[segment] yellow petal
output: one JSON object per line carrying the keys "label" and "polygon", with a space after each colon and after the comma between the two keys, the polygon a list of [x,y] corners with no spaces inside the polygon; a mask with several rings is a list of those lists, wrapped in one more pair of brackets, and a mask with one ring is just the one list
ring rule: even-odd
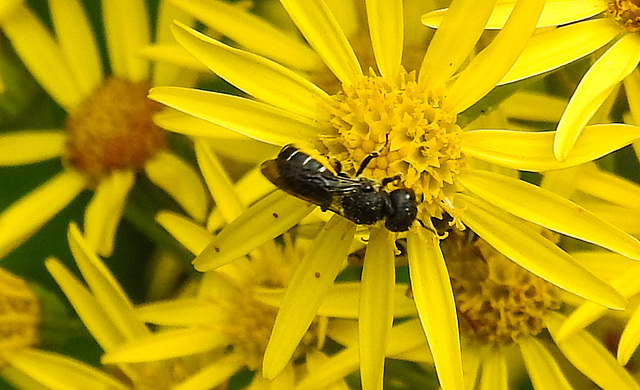
{"label": "yellow petal", "polygon": [[149,22],[145,3],[140,0],[102,0],[102,11],[110,63],[113,75],[129,80],[138,82],[145,81],[149,78],[149,63],[147,59],[139,55],[139,50],[150,43]]}
{"label": "yellow petal", "polygon": [[366,6],[368,25],[373,49],[377,65],[383,77],[391,79],[395,78],[398,73],[402,57],[404,27],[403,24],[403,2],[399,0],[390,1],[388,0],[366,0]]}
{"label": "yellow petal", "polygon": [[175,5],[222,34],[230,38],[244,47],[249,51],[272,59],[290,68],[310,71],[318,68],[322,61],[317,54],[293,34],[286,34],[264,20],[238,7],[225,2],[214,0],[185,0],[174,3]]}
{"label": "yellow petal", "polygon": [[388,230],[381,227],[372,228],[364,260],[361,281],[361,290],[359,306],[359,348],[361,381],[363,388],[383,390],[383,380],[385,356],[389,339],[389,333],[393,323],[395,274],[394,242]]}
{"label": "yellow petal", "polygon": [[578,175],[573,179],[575,188],[590,195],[594,196],[613,204],[617,204],[623,206],[632,210],[637,208],[640,203],[640,186],[614,174],[603,171],[594,166],[589,166],[583,168],[582,174]]}
{"label": "yellow petal", "polygon": [[86,178],[76,172],[65,171],[22,197],[0,213],[0,259],[27,240],[45,224],[70,203],[82,190],[85,186]]}
{"label": "yellow petal", "polygon": [[[575,310],[571,314],[563,323],[556,333],[555,340],[560,341],[565,339],[577,331],[585,328],[590,324],[606,313],[606,309],[591,302],[585,302]],[[629,299],[640,292],[640,283],[637,282],[640,280],[640,266],[636,266],[627,270],[611,281],[610,284],[619,291],[622,296]],[[602,257],[601,262],[607,259]]]}
{"label": "yellow petal", "polygon": [[[158,63],[166,64],[181,72],[180,76],[184,75],[184,70],[187,69],[197,72],[205,73],[209,71],[203,64],[181,46],[176,43],[167,43],[163,44],[154,44],[141,48],[140,55],[151,61]],[[170,82],[174,82],[174,78],[162,77],[168,81],[162,82],[156,81],[156,76],[152,85],[165,85]],[[192,85],[195,83],[182,83],[180,79],[180,86]]]}
{"label": "yellow petal", "polygon": [[160,151],[145,163],[144,168],[146,174],[151,181],[166,192],[193,218],[199,222],[205,221],[208,205],[206,191],[198,173],[188,164],[183,160],[171,152]]}
{"label": "yellow petal", "polygon": [[82,321],[84,325],[103,349],[107,351],[122,343],[125,339],[125,337],[110,319],[108,314],[104,310],[96,299],[86,287],[57,259],[50,258],[45,261],[45,266],[65,295]]}
{"label": "yellow petal", "polygon": [[508,378],[507,367],[504,355],[497,349],[492,349],[484,358],[482,366],[482,372],[480,380],[480,390],[508,390]]}
{"label": "yellow petal", "polygon": [[54,0],[49,2],[52,19],[61,50],[64,55],[64,59],[69,66],[69,70],[74,76],[83,96],[89,96],[103,80],[103,74],[101,60],[93,30],[79,0]]}
{"label": "yellow petal", "polygon": [[628,103],[633,119],[635,123],[640,123],[640,70],[636,69],[624,79],[624,85],[626,96]]}
{"label": "yellow petal", "polygon": [[605,52],[591,67],[585,75],[576,89],[558,126],[554,147],[554,153],[559,160],[565,160],[569,155],[581,132],[586,124],[609,95],[615,86],[631,73],[636,67],[640,59],[640,38],[634,34],[626,34]]}
{"label": "yellow petal", "polygon": [[68,111],[77,106],[84,96],[66,63],[61,50],[48,31],[31,10],[24,6],[18,6],[2,23],[2,29],[11,42],[13,47],[22,61],[39,83],[56,102]]}
{"label": "yellow petal", "polygon": [[470,191],[481,198],[506,211],[519,217],[560,233],[574,237],[609,249],[634,259],[640,259],[640,242],[631,236],[614,226],[602,220],[584,208],[556,194],[524,181],[485,171],[476,170],[462,173],[458,177],[461,183]]}
{"label": "yellow petal", "polygon": [[7,132],[0,135],[0,166],[8,166],[26,164],[42,161],[56,157],[61,156],[65,146],[66,136],[65,132],[61,130],[21,130],[14,132]]}
{"label": "yellow petal", "polygon": [[77,265],[100,305],[109,316],[111,321],[119,330],[128,341],[148,334],[148,330],[136,315],[132,304],[124,291],[110,271],[86,243],[77,226],[71,222],[68,232],[69,245]]}
{"label": "yellow petal", "polygon": [[236,49],[210,38],[177,22],[173,29],[176,40],[185,48],[216,74],[234,86],[261,101],[308,118],[317,119],[323,116],[323,110],[319,109],[319,104],[330,104],[331,100],[327,94],[308,80],[291,70],[270,60],[249,52]]}
{"label": "yellow petal", "polygon": [[325,63],[341,82],[349,85],[353,84],[362,73],[360,65],[347,39],[331,11],[323,0],[311,2],[300,0],[283,0],[281,3],[302,34],[314,49],[322,58]]}
{"label": "yellow petal", "polygon": [[640,389],[640,387],[633,377],[619,364],[605,347],[595,338],[586,331],[581,331],[562,341],[557,341],[556,336],[557,332],[564,318],[559,314],[551,312],[545,317],[545,323],[560,350],[567,359],[579,370],[586,376],[602,388],[607,389]]}
{"label": "yellow petal", "polygon": [[[546,27],[566,24],[591,17],[606,10],[606,3],[600,0],[547,0],[541,16],[536,27]],[[500,0],[493,11],[486,27],[488,29],[499,29],[503,27],[517,0]],[[440,25],[444,14],[448,13],[448,10],[444,9],[425,14],[422,18],[422,21],[425,25],[436,28]]]}
{"label": "yellow petal", "polygon": [[112,173],[107,177],[101,180],[94,194],[85,211],[85,217],[84,228],[86,241],[102,256],[108,257],[112,254],[114,247],[115,234],[121,218],[128,195],[134,183],[135,178],[135,174],[133,170],[120,170]]}
{"label": "yellow petal", "polygon": [[10,351],[3,351],[1,356],[12,365],[47,388],[54,390],[80,389],[87,388],[98,390],[129,390],[130,388],[102,371],[81,362],[59,354],[31,349],[21,349]]}
{"label": "yellow petal", "polygon": [[190,376],[184,381],[179,384],[172,386],[171,390],[195,390],[212,389],[216,388],[228,380],[236,373],[242,370],[246,363],[246,360],[242,353],[230,353],[221,358],[217,359],[212,363]]}
{"label": "yellow petal", "polygon": [[186,329],[164,330],[132,341],[122,345],[108,352],[102,356],[101,361],[103,364],[143,362],[154,361],[182,357],[194,354],[201,353],[224,347],[230,343],[229,337],[223,332],[209,328],[186,328]]}
{"label": "yellow petal", "polygon": [[288,286],[280,309],[276,318],[272,334],[264,354],[263,367],[263,376],[268,379],[272,379],[279,374],[289,361],[300,341],[316,315],[317,310],[330,286],[341,269],[354,236],[356,224],[335,214],[315,240],[302,260]]}
{"label": "yellow petal", "polygon": [[407,249],[412,290],[419,316],[429,344],[438,376],[440,385],[444,389],[462,389],[464,382],[461,357],[460,340],[456,310],[450,279],[442,253],[438,244],[438,239],[432,234],[426,233],[421,229],[417,231],[410,231],[408,235],[408,245]]}
{"label": "yellow petal", "polygon": [[498,84],[504,84],[516,81],[556,69],[566,64],[590,54],[614,39],[620,32],[619,26],[608,19],[596,19],[573,24],[549,31],[533,35],[514,65]]}
{"label": "yellow petal", "polygon": [[196,154],[203,177],[212,196],[227,223],[230,223],[244,212],[245,208],[235,192],[232,182],[223,166],[209,145],[199,140],[195,140],[195,147]]}
{"label": "yellow petal", "polygon": [[564,389],[571,390],[573,388],[567,380],[555,359],[543,344],[534,337],[523,337],[518,340],[517,344],[519,347],[528,373],[535,389]]}
{"label": "yellow petal", "polygon": [[419,85],[424,86],[428,85],[436,88],[444,85],[459,68],[468,57],[484,30],[485,25],[495,4],[495,0],[478,2],[473,0],[459,0],[453,2],[442,25],[436,32],[428,47],[426,54],[422,62],[419,74]]}
{"label": "yellow petal", "polygon": [[281,191],[276,191],[254,205],[218,234],[200,254],[194,259],[193,264],[196,269],[203,272],[222,266],[246,254],[265,242],[278,236],[292,227],[313,210],[315,206],[294,197],[288,195]]}
{"label": "yellow petal", "polygon": [[156,87],[151,90],[149,97],[173,108],[228,128],[253,138],[269,143],[283,145],[289,143],[304,143],[313,138],[321,131],[320,124],[309,119],[301,117],[287,111],[244,98],[212,92],[174,87]]}
{"label": "yellow petal", "polygon": [[542,0],[519,0],[504,27],[490,44],[480,52],[458,76],[449,90],[444,105],[445,109],[457,113],[461,112],[475,103],[493,89],[514,64],[535,29],[537,21],[546,1]]}
{"label": "yellow petal", "polygon": [[480,199],[457,193],[454,203],[456,209],[463,223],[470,228],[493,247],[504,255],[524,268],[544,279],[570,292],[607,307],[621,309],[626,306],[626,301],[623,296],[612,287],[581,266],[577,261],[550,241],[546,239],[523,221],[512,215]]}
{"label": "yellow petal", "polygon": [[156,216],[155,220],[188,250],[195,255],[199,254],[213,238],[211,234],[199,225],[195,223],[190,219],[176,213],[165,211],[161,211]]}
{"label": "yellow petal", "polygon": [[640,310],[636,309],[626,325],[620,337],[617,354],[617,360],[622,365],[626,365],[629,361],[633,354],[640,344]]}
{"label": "yellow petal", "polygon": [[572,152],[563,162],[554,161],[555,157],[552,150],[553,138],[556,132],[528,132],[497,130],[476,130],[463,133],[462,147],[465,154],[493,163],[515,169],[529,171],[540,171],[560,169],[566,168],[594,160],[629,144],[640,137],[640,127],[623,124],[603,124],[585,127]]}

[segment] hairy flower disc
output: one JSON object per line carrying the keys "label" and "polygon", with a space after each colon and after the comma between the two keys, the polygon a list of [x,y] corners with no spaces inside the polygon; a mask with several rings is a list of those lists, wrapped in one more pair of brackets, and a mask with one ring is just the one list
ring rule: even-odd
{"label": "hairy flower disc", "polygon": [[450,211],[447,204],[456,190],[454,178],[459,172],[464,162],[460,144],[462,131],[456,123],[456,116],[440,108],[442,97],[419,87],[415,80],[415,72],[407,73],[403,70],[394,81],[377,76],[371,71],[369,76],[362,76],[356,84],[343,86],[343,91],[332,96],[333,104],[326,108],[331,116],[329,130],[318,137],[317,147],[320,151],[341,162],[342,170],[353,177],[369,153],[379,153],[366,166],[361,175],[378,181],[398,176],[400,180],[394,182],[395,187],[412,189],[419,202],[419,218],[441,217],[443,210]]}
{"label": "hairy flower disc", "polygon": [[69,115],[66,125],[68,134],[66,146],[65,161],[75,168],[96,179],[114,170],[127,168],[137,170],[141,169],[146,161],[158,150],[166,147],[165,133],[152,122],[152,114],[159,109],[160,105],[146,98],[150,86],[145,83],[136,83],[117,78],[109,78],[79,105],[75,111]]}
{"label": "hairy flower disc", "polygon": [[0,268],[0,349],[6,349],[20,347],[26,347],[35,344],[38,340],[38,330],[41,320],[41,312],[39,299],[24,280],[15,276]]}
{"label": "hairy flower disc", "polygon": [[453,232],[451,236],[443,241],[442,246],[449,270],[457,308],[461,320],[462,328],[466,330],[471,339],[483,344],[504,345],[516,341],[523,336],[530,335],[534,336],[541,332],[544,327],[543,318],[548,311],[558,309],[560,305],[556,287],[527,271],[505,257],[480,238],[471,243],[461,234]]}
{"label": "hairy flower disc", "polygon": [[624,30],[631,33],[635,33],[640,31],[640,0],[613,0],[608,2],[608,10],[610,14],[621,26]]}

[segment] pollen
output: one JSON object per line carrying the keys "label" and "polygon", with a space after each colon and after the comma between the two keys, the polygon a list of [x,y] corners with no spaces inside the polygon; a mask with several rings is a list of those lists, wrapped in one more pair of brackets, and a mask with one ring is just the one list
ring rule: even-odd
{"label": "pollen", "polygon": [[557,288],[509,260],[480,238],[470,244],[463,235],[455,232],[441,243],[450,274],[457,308],[463,332],[478,344],[505,345],[515,342],[521,337],[529,335],[535,336],[545,328],[543,318],[548,311],[556,310],[561,306]]}
{"label": "pollen", "polygon": [[35,345],[38,341],[38,330],[41,320],[41,313],[39,300],[35,294],[24,280],[15,276],[0,268],[0,350],[4,350]]}
{"label": "pollen", "polygon": [[636,33],[640,31],[640,0],[613,0],[608,2],[608,10],[610,15],[620,24],[622,29],[630,33]]}
{"label": "pollen", "polygon": [[64,158],[64,162],[96,179],[115,170],[124,169],[140,170],[148,159],[158,150],[166,147],[165,133],[152,122],[152,114],[160,108],[159,104],[146,99],[150,85],[143,83],[136,83],[113,77],[108,79],[90,95],[68,116],[66,124],[67,134],[66,150]]}
{"label": "pollen", "polygon": [[[456,115],[441,108],[443,97],[439,94],[419,87],[415,78],[415,72],[408,73],[403,70],[392,80],[377,76],[371,69],[368,76],[362,76],[354,85],[344,85],[342,91],[332,96],[332,104],[325,107],[330,116],[330,124],[325,132],[318,137],[316,144],[318,150],[341,162],[343,171],[353,177],[364,162],[369,160],[361,175],[380,182],[387,178],[400,178],[392,182],[395,187],[411,189],[419,202],[419,218],[426,220],[431,217],[441,218],[443,210],[452,214],[449,201],[456,190],[455,178],[464,163],[460,144],[462,131],[456,123]],[[376,157],[367,159],[371,155]]]}

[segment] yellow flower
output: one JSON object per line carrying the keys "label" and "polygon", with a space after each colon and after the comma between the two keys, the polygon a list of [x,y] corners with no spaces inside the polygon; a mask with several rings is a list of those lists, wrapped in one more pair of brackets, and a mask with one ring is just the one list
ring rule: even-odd
{"label": "yellow flower", "polygon": [[[151,84],[167,84],[175,73],[164,66],[158,66],[151,70],[149,61],[139,56],[138,50],[149,42],[150,29],[145,4],[141,1],[103,1],[103,11],[111,74],[105,74],[93,31],[79,1],[51,0],[49,4],[55,31],[54,36],[26,5],[17,5],[0,20],[0,26],[22,60],[39,83],[66,112],[65,129],[24,129],[0,135],[0,166],[28,164],[59,157],[65,169],[52,179],[15,202],[0,214],[0,257],[4,256],[27,239],[68,204],[84,189],[96,190],[85,212],[84,230],[89,241],[102,255],[110,255],[113,250],[113,239],[129,192],[134,183],[137,172],[144,170],[149,179],[168,193],[195,218],[203,221],[206,211],[206,198],[200,179],[187,163],[168,150],[165,132],[153,124],[151,116],[161,107],[145,98]],[[159,12],[163,20],[171,20],[171,9],[164,5]],[[168,29],[158,28],[158,37],[167,36]]]}
{"label": "yellow flower", "polygon": [[[449,213],[460,230],[464,224],[517,264],[565,289],[606,306],[621,308],[626,304],[618,292],[580,266],[574,259],[539,235],[526,221],[618,251],[632,258],[640,258],[640,246],[636,240],[561,197],[514,178],[474,169],[474,157],[515,169],[541,171],[584,163],[629,143],[640,135],[635,126],[615,125],[588,128],[575,151],[563,164],[552,153],[553,132],[529,133],[489,130],[463,131],[456,122],[457,115],[486,95],[512,66],[533,31],[544,1],[519,1],[509,21],[491,44],[467,63],[468,58],[493,8],[493,3],[456,1],[429,45],[419,70],[405,71],[400,65],[403,54],[402,1],[367,1],[369,33],[378,70],[363,72],[350,44],[331,11],[323,1],[308,2],[288,0],[281,3],[311,47],[298,51],[301,43],[267,29],[256,32],[256,18],[230,12],[216,2],[209,12],[220,12],[219,18],[245,34],[249,42],[279,50],[288,60],[313,60],[317,55],[343,84],[342,91],[332,96],[287,67],[250,52],[231,47],[178,24],[173,30],[178,42],[215,73],[257,100],[185,88],[156,87],[149,97],[184,112],[264,142],[281,146],[290,143],[311,147],[340,162],[347,174],[354,174],[369,153],[379,153],[364,170],[362,175],[378,181],[399,175],[396,187],[413,190],[418,200],[419,220],[432,229],[424,229],[417,223],[406,233],[410,275],[416,305],[432,351],[442,388],[460,388],[462,375],[457,320],[449,278],[432,222]],[[272,379],[285,367],[317,311],[350,250],[356,230],[354,223],[336,215],[326,224],[303,259],[285,293],[264,359],[263,374]],[[360,303],[360,359],[363,387],[379,387],[393,315],[394,267],[394,235],[380,225],[361,231],[369,246],[365,256]],[[290,229],[314,208],[305,202],[276,191],[260,201],[222,230],[194,261],[195,268],[204,272],[224,265]],[[616,129],[616,136],[604,135],[601,129]]]}
{"label": "yellow flower", "polygon": [[[582,57],[590,54],[607,45],[606,50],[590,68],[581,80],[569,102],[558,125],[554,146],[554,153],[558,159],[565,160],[569,156],[585,126],[618,84],[626,79],[635,68],[640,60],[640,41],[638,20],[640,16],[640,8],[635,1],[617,0],[586,0],[578,3],[568,0],[554,0],[546,3],[542,16],[538,23],[538,27],[560,27],[543,30],[531,39],[517,62],[500,83],[508,83],[553,70]],[[505,2],[497,5],[487,24],[487,28],[502,28],[513,6],[513,2]],[[442,17],[442,10],[423,16],[423,23],[436,27]]]}

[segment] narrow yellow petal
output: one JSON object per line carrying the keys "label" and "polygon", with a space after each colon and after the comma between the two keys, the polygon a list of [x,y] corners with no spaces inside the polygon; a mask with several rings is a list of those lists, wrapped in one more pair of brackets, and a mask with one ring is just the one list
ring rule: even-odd
{"label": "narrow yellow petal", "polygon": [[27,240],[45,224],[70,203],[84,189],[86,182],[86,178],[76,172],[66,171],[59,174],[45,183],[19,199],[0,213],[0,259]]}
{"label": "narrow yellow petal", "polygon": [[517,344],[519,347],[528,373],[535,389],[563,389],[572,390],[573,388],[564,375],[556,360],[542,343],[535,337],[523,337],[518,340]]}
{"label": "narrow yellow petal", "polygon": [[108,352],[102,356],[101,361],[104,364],[141,362],[154,361],[181,357],[225,347],[230,341],[226,334],[217,330],[206,328],[188,328],[184,329],[165,330],[137,339],[122,345]]}
{"label": "narrow yellow petal", "polygon": [[45,266],[65,295],[82,321],[84,325],[104,350],[107,351],[122,343],[125,339],[124,336],[110,319],[108,314],[104,311],[96,299],[86,287],[57,259],[50,258],[45,261]]}
{"label": "narrow yellow petal", "polygon": [[61,50],[64,55],[64,59],[69,66],[69,70],[74,76],[83,96],[89,96],[103,80],[103,73],[101,60],[93,30],[79,0],[53,0],[49,2],[52,19]]}
{"label": "narrow yellow petal", "polygon": [[636,309],[628,321],[620,337],[617,354],[617,360],[622,365],[626,365],[629,361],[633,354],[640,344],[640,310]]}
{"label": "narrow yellow petal", "polygon": [[480,390],[508,390],[508,375],[505,357],[499,350],[493,349],[483,358],[482,371],[480,381]]}
{"label": "narrow yellow petal", "polygon": [[383,386],[384,364],[387,347],[389,340],[389,333],[393,323],[395,278],[395,269],[394,242],[389,231],[382,227],[376,227],[372,229],[364,260],[361,281],[361,291],[359,305],[359,339],[360,371],[362,388],[382,390]]}
{"label": "narrow yellow petal", "polygon": [[363,73],[353,50],[331,11],[323,0],[311,2],[303,0],[283,0],[280,2],[303,35],[329,68],[340,81],[348,85],[354,84],[357,78]]}
{"label": "narrow yellow petal", "polygon": [[179,214],[167,211],[161,211],[156,216],[155,220],[188,250],[195,255],[199,254],[213,238],[212,234],[194,222],[190,218],[186,218]]}
{"label": "narrow yellow petal", "polygon": [[272,379],[279,374],[289,361],[300,341],[314,318],[323,298],[341,269],[354,235],[356,225],[338,215],[334,215],[314,241],[299,265],[287,289],[280,309],[276,318],[272,334],[264,354],[263,367],[263,376],[268,379]]}
{"label": "narrow yellow petal", "polygon": [[193,218],[198,222],[202,222],[206,219],[206,215],[208,206],[206,191],[198,173],[187,163],[176,155],[170,152],[160,151],[147,161],[144,166],[145,172],[151,181],[166,192]]}
{"label": "narrow yellow petal", "polygon": [[576,89],[558,126],[554,146],[554,153],[559,160],[566,160],[581,132],[586,124],[609,95],[615,86],[631,73],[636,67],[640,59],[640,38],[634,34],[626,34],[605,52],[591,67],[585,75]]}
{"label": "narrow yellow petal", "polygon": [[[585,328],[590,324],[606,313],[606,308],[591,302],[585,302],[570,314],[571,315],[566,319],[558,330],[555,339],[560,341],[565,339],[579,330]],[[618,290],[623,297],[630,298],[640,292],[640,283],[637,282],[640,280],[640,265],[627,270],[611,281],[611,285]],[[606,260],[603,257],[602,261]]]}
{"label": "narrow yellow petal", "polygon": [[105,178],[101,180],[94,194],[85,211],[84,231],[86,240],[94,250],[102,256],[109,257],[112,253],[114,248],[115,234],[121,218],[128,195],[134,183],[135,177],[134,171],[130,170],[123,170],[119,171],[115,171]]}
{"label": "narrow yellow petal", "polygon": [[196,269],[203,272],[222,266],[246,254],[263,243],[276,237],[292,227],[313,210],[315,206],[294,197],[288,195],[281,191],[276,191],[254,205],[218,234],[200,254],[194,259],[193,264]]}
{"label": "narrow yellow petal", "polygon": [[160,76],[154,76],[153,81],[153,85],[166,85],[171,82],[180,82],[176,85],[186,86],[196,84],[191,82],[183,83],[181,79],[184,74],[185,69],[204,73],[208,72],[208,68],[181,46],[176,43],[169,43],[161,44],[158,43],[140,48],[140,55],[154,62],[168,65],[181,73],[177,81],[175,77],[168,77],[162,76],[162,81],[156,79]]}
{"label": "narrow yellow petal", "polygon": [[9,166],[27,164],[47,160],[56,157],[61,156],[65,146],[66,136],[65,132],[61,130],[21,130],[14,132],[6,132],[0,135],[0,166]]}
{"label": "narrow yellow petal", "polygon": [[286,34],[264,20],[254,15],[228,3],[215,0],[183,0],[175,3],[175,5],[222,34],[230,38],[244,47],[249,51],[272,59],[290,68],[308,71],[317,69],[321,63],[320,57],[302,41],[292,34]]}
{"label": "narrow yellow petal", "polygon": [[120,331],[128,341],[148,334],[147,327],[137,318],[132,304],[124,291],[115,278],[104,264],[87,244],[77,226],[71,222],[68,232],[69,245],[77,265],[100,305],[109,316],[111,321]]}
{"label": "narrow yellow petal", "polygon": [[245,211],[245,208],[235,192],[232,182],[226,171],[209,145],[201,140],[195,140],[195,147],[196,154],[203,177],[212,196],[215,202],[228,225]]}
{"label": "narrow yellow petal", "polygon": [[320,132],[320,124],[316,121],[301,117],[287,111],[248,99],[219,93],[191,89],[172,87],[156,87],[151,90],[149,97],[173,108],[228,128],[250,137],[269,143],[283,145],[289,143],[304,143],[313,138]]}
{"label": "narrow yellow petal", "polygon": [[522,220],[480,199],[457,193],[454,203],[462,222],[504,255],[524,268],[544,279],[570,292],[607,307],[621,309],[626,306],[626,301],[622,295],[608,284],[591,273],[573,258],[541,235]]}
{"label": "narrow yellow petal", "polygon": [[618,25],[609,19],[594,19],[562,27],[549,31],[533,35],[514,65],[498,84],[504,84],[516,81],[556,69],[566,64],[590,54],[614,39],[620,32]]}
{"label": "narrow yellow petal", "polygon": [[366,0],[366,6],[368,25],[373,49],[377,65],[383,77],[390,79],[394,79],[398,73],[402,57],[404,33],[403,18],[403,2],[400,0]]}
{"label": "narrow yellow petal", "polygon": [[[606,10],[606,2],[599,0],[547,0],[543,11],[537,25],[538,28],[543,27],[562,25],[591,17]],[[500,0],[496,5],[486,27],[488,29],[499,29],[503,27],[517,0]],[[448,10],[443,9],[438,11],[430,12],[422,17],[422,23],[430,27],[438,28]]]}
{"label": "narrow yellow petal", "polygon": [[450,279],[442,253],[438,244],[438,240],[433,234],[425,233],[423,229],[416,231],[410,231],[408,235],[408,259],[412,290],[418,313],[430,347],[440,384],[443,389],[463,389],[464,380],[462,366],[459,331],[455,304]]}
{"label": "narrow yellow petal", "polygon": [[619,253],[631,258],[640,260],[640,242],[618,228],[602,220],[592,213],[578,205],[556,194],[524,181],[485,171],[474,170],[462,173],[458,177],[461,183],[471,192],[498,207],[514,215],[560,233],[595,244]]}
{"label": "narrow yellow petal", "polygon": [[245,357],[239,353],[231,353],[219,359],[217,359],[212,363],[199,371],[181,383],[172,387],[172,390],[196,390],[213,389],[219,386],[223,383],[227,381],[236,373],[242,370],[246,363]]}
{"label": "narrow yellow petal", "polygon": [[113,75],[132,81],[146,81],[149,77],[149,63],[147,59],[139,55],[139,50],[150,43],[150,37],[149,22],[145,3],[140,0],[102,0],[102,7],[103,18],[111,68]]}
{"label": "narrow yellow petal", "polygon": [[447,93],[447,97],[444,103],[445,109],[458,113],[473,105],[495,87],[514,64],[535,29],[537,21],[545,3],[543,0],[519,0],[504,27],[490,44],[478,54],[458,76]]}
{"label": "narrow yellow petal", "polygon": [[161,301],[144,304],[136,307],[136,312],[142,321],[159,325],[184,327],[205,326],[224,322],[228,318],[228,314],[223,307],[216,302],[198,298],[180,298],[167,301]]}
{"label": "narrow yellow petal", "polygon": [[586,376],[603,389],[640,389],[640,387],[633,377],[621,366],[604,346],[594,337],[585,331],[581,331],[561,341],[556,340],[556,335],[561,324],[564,318],[559,314],[553,312],[548,314],[545,319],[545,323],[560,350],[567,359],[579,370]]}
{"label": "narrow yellow petal", "polygon": [[31,349],[22,349],[10,351],[3,351],[0,356],[10,364],[48,388],[54,390],[82,389],[87,388],[98,390],[129,390],[130,387],[116,380],[102,371],[81,362],[59,354]]}
{"label": "narrow yellow petal", "polygon": [[640,70],[636,69],[623,80],[627,100],[633,119],[635,123],[640,123]]}
{"label": "narrow yellow petal", "polygon": [[21,60],[40,84],[57,103],[69,111],[76,107],[84,97],[73,75],[65,61],[62,51],[48,31],[33,12],[25,6],[18,6],[2,23],[3,33],[8,37]]}
{"label": "narrow yellow petal", "polygon": [[176,40],[188,51],[202,62],[217,75],[241,90],[261,101],[308,118],[320,119],[324,112],[318,108],[320,104],[329,104],[331,100],[327,94],[308,80],[291,70],[270,60],[249,52],[233,48],[185,26],[177,22],[173,29]]}
{"label": "narrow yellow petal", "polygon": [[603,171],[593,166],[583,167],[583,172],[574,178],[574,182],[575,188],[590,195],[592,195],[611,203],[623,206],[632,210],[637,209],[640,202],[640,186],[614,174]]}
{"label": "narrow yellow petal", "polygon": [[227,128],[183,112],[170,109],[165,109],[153,116],[154,122],[163,129],[194,137],[206,137],[211,138],[217,141],[222,140],[227,141],[229,140],[250,139],[253,143],[255,140],[249,138],[244,135]]}
{"label": "narrow yellow petal", "polygon": [[451,6],[447,12],[442,24],[436,32],[428,47],[426,54],[422,62],[419,74],[419,85],[424,86],[429,85],[436,88],[444,85],[459,68],[468,57],[483,32],[487,21],[495,4],[495,0],[478,2],[473,0],[457,0],[452,2]]}
{"label": "narrow yellow petal", "polygon": [[554,132],[529,132],[498,130],[476,130],[463,133],[462,147],[465,154],[493,163],[515,169],[527,171],[541,171],[567,168],[594,160],[629,144],[640,137],[640,127],[623,124],[604,124],[600,125],[592,125],[585,127],[572,152],[563,162],[557,161],[552,149]]}

